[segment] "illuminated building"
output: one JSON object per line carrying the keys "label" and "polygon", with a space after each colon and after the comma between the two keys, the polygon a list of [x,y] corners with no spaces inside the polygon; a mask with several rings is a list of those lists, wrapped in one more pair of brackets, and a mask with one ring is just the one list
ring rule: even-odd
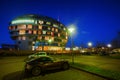
{"label": "illuminated building", "polygon": [[[15,42],[15,43],[19,48],[21,50],[62,50],[62,49],[66,44],[68,40],[68,36],[67,29],[63,24],[52,18],[45,16],[31,14],[29,15],[23,15],[18,17],[14,19],[10,22],[9,29],[11,37]],[[50,40],[52,41],[49,41]]]}

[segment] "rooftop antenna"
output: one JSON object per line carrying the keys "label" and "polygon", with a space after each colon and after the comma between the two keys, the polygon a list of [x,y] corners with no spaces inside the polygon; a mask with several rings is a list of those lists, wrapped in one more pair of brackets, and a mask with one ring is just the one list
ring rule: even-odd
{"label": "rooftop antenna", "polygon": [[58,17],[57,21],[60,21],[59,16]]}

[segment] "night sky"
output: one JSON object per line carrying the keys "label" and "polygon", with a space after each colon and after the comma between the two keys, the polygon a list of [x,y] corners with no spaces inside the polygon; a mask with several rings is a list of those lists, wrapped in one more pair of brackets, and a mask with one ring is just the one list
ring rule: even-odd
{"label": "night sky", "polygon": [[[74,43],[76,46],[80,46],[80,42],[81,43],[87,44],[89,41],[91,42],[95,45],[96,42],[99,41],[105,42],[106,44],[110,43],[110,42],[113,38],[117,36],[117,32],[120,31],[120,1],[118,0],[0,0],[0,44],[4,43],[9,44],[13,44],[15,43],[11,40],[8,29],[8,25],[11,20],[18,16],[26,14],[39,14],[51,17],[57,19],[59,18],[60,22],[61,22],[67,26],[72,25],[72,24],[76,26],[76,31],[74,35],[73,36]],[[68,42],[68,46],[70,46],[70,39]]]}

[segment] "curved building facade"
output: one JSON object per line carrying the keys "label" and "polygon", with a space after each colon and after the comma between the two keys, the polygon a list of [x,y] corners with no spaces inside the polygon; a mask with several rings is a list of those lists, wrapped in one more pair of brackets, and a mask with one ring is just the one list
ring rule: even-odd
{"label": "curved building facade", "polygon": [[10,22],[9,29],[11,37],[15,42],[15,43],[21,51],[22,50],[62,50],[65,46],[68,40],[68,34],[67,29],[64,24],[63,24],[52,18],[45,16],[37,15],[33,14],[29,14],[27,15],[23,15],[18,17],[14,19]]}

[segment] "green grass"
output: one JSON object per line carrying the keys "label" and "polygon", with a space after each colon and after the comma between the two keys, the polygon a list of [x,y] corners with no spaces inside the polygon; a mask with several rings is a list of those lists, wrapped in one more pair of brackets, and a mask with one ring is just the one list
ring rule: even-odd
{"label": "green grass", "polygon": [[[88,71],[94,73],[107,77],[118,80],[120,80],[120,60],[119,55],[107,56],[76,56],[78,55],[74,56],[74,60],[75,64],[73,65],[72,63],[71,65],[78,68]],[[57,56],[59,55],[53,57],[61,59],[62,58],[63,58],[67,59],[71,64],[72,62],[71,63],[72,57],[67,55],[59,56],[61,55]]]}
{"label": "green grass", "polygon": [[71,65],[72,66],[80,69],[94,73],[107,77],[118,80],[120,80],[120,72],[115,71],[107,70],[101,68],[95,67],[97,66],[92,66],[78,63],[73,63],[75,64],[70,63]]}

